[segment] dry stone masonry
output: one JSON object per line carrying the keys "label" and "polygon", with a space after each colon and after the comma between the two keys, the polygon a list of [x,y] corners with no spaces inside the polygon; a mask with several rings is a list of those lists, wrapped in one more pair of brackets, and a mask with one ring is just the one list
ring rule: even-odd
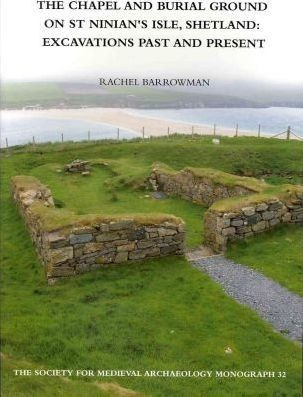
{"label": "dry stone masonry", "polygon": [[171,169],[165,165],[159,164],[155,164],[149,180],[153,189],[165,192],[167,195],[177,196],[189,201],[208,206],[212,205],[216,201],[223,198],[246,195],[258,192],[262,189],[263,183],[253,178],[241,177],[210,169],[203,169],[187,168],[178,172]]}
{"label": "dry stone masonry", "polygon": [[210,207],[205,216],[204,223],[204,243],[210,247],[216,252],[224,252],[228,242],[257,234],[285,223],[303,223],[303,186],[283,185],[274,188],[254,178],[241,177],[210,169],[198,169],[190,168],[177,172],[162,164],[155,164],[150,177],[149,182],[154,190],[164,191],[166,194],[178,196],[190,201]]}
{"label": "dry stone masonry", "polygon": [[91,167],[89,161],[85,161],[78,159],[77,159],[72,162],[72,163],[65,165],[64,170],[65,171],[71,173],[80,173],[84,175],[89,174],[91,169]]}
{"label": "dry stone masonry", "polygon": [[252,202],[247,206],[240,208],[233,208],[233,206],[229,209],[222,210],[211,207],[206,214],[205,219],[205,233],[204,237],[205,243],[213,248],[217,252],[225,251],[227,242],[251,236],[258,234],[282,224],[289,223],[303,223],[303,192],[294,192],[294,196],[283,200],[276,198],[271,198],[265,199],[261,202],[257,203]]}
{"label": "dry stone masonry", "polygon": [[56,209],[50,190],[39,182],[35,177],[17,176],[12,179],[12,187],[13,197],[20,209],[44,266],[48,282],[53,284],[59,277],[68,277],[95,269],[110,264],[118,264],[147,258],[171,255],[182,255],[184,251],[184,241],[185,237],[184,224],[182,220],[171,215],[153,216],[140,216],[123,219],[98,215],[84,215],[78,216],[63,209]]}
{"label": "dry stone masonry", "polygon": [[[13,197],[20,209],[44,266],[48,282],[53,284],[59,277],[68,277],[111,264],[117,264],[154,257],[159,257],[173,254],[182,255],[184,251],[185,231],[184,222],[179,218],[169,215],[123,217],[123,219],[99,214],[78,215],[65,209],[56,208],[50,190],[35,178],[26,176],[17,176],[12,179]],[[209,207],[204,220],[204,242],[216,252],[224,252],[228,241],[249,237],[285,223],[303,223],[303,186],[284,185],[273,187],[256,179],[240,177],[214,170],[188,168],[179,172],[175,171],[164,165],[158,165],[154,167],[148,182],[155,191],[162,191],[169,195],[174,195]],[[82,172],[89,165],[79,161],[76,166],[69,164],[71,172]]]}

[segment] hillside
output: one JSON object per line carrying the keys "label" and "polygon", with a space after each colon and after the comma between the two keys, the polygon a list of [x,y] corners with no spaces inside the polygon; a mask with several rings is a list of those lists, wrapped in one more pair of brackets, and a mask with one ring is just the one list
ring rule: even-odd
{"label": "hillside", "polygon": [[260,103],[250,100],[243,99],[229,95],[218,95],[204,94],[197,92],[188,92],[182,91],[157,89],[148,87],[97,87],[99,85],[75,83],[11,83],[2,85],[2,90],[1,109],[19,109],[28,106],[34,106],[38,105],[42,108],[70,108],[93,107],[121,107],[144,108],[189,108],[212,107],[261,107]]}

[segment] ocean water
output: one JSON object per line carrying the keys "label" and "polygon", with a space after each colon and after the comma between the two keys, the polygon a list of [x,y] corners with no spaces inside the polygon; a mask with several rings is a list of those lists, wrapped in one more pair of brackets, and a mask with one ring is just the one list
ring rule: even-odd
{"label": "ocean water", "polygon": [[277,134],[286,130],[288,126],[291,126],[292,131],[298,135],[303,137],[303,108],[273,108],[212,108],[190,109],[175,109],[131,110],[132,114],[175,121],[189,122],[195,124],[211,125],[216,124],[219,132],[220,127],[230,128],[234,128],[238,122],[239,130],[258,131],[258,126],[260,123],[262,132],[268,134]]}
{"label": "ocean water", "polygon": [[[51,142],[61,141],[61,135],[63,132],[64,141],[80,141],[88,139],[88,131],[90,131],[90,140],[105,139],[117,139],[117,127],[100,123],[78,120],[54,118],[49,118],[41,116],[33,111],[1,111],[1,147],[6,147],[6,137],[10,146],[22,144],[26,144],[33,141],[34,135],[36,143]],[[126,139],[133,138],[138,136],[135,132],[120,128],[120,139]]]}
{"label": "ocean water", "polygon": [[[285,131],[289,125],[295,134],[303,137],[303,109],[295,108],[277,108],[255,109],[238,108],[234,109],[226,108],[222,109],[218,108],[203,108],[201,109],[158,109],[146,110],[128,109],[127,111],[134,115],[143,116],[168,120],[186,122],[192,124],[212,125],[216,123],[218,135],[220,131],[220,127],[225,128],[235,128],[236,124],[239,123],[239,131],[246,130],[257,132],[260,123],[262,133],[271,134],[273,135]],[[101,123],[69,119],[57,117],[55,118],[41,116],[38,111],[1,111],[1,147],[6,147],[6,137],[10,146],[32,142],[34,135],[36,143],[61,141],[61,134],[63,133],[65,141],[71,140],[76,141],[87,140],[89,130],[91,140],[98,139],[115,139],[117,136],[117,127]],[[126,139],[133,138],[139,135],[131,130],[120,128],[120,139]]]}

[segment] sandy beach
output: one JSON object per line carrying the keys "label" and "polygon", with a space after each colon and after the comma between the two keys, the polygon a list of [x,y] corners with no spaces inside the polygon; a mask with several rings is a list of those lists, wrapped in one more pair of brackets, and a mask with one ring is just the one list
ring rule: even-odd
{"label": "sandy beach", "polygon": [[[203,135],[214,135],[214,127],[212,126],[190,123],[181,122],[141,116],[142,115],[132,114],[131,110],[126,109],[106,108],[85,108],[83,109],[54,109],[35,111],[35,115],[52,118],[80,120],[103,123],[133,131],[139,134],[137,135],[142,137],[143,127],[144,131],[145,137],[156,136],[161,136],[174,133],[192,134],[192,132]],[[215,131],[216,135],[235,136],[236,130],[217,126]],[[238,134],[248,136],[257,135],[257,131],[247,131],[240,129]],[[262,136],[270,136],[263,133]],[[34,111],[27,111],[31,113]]]}

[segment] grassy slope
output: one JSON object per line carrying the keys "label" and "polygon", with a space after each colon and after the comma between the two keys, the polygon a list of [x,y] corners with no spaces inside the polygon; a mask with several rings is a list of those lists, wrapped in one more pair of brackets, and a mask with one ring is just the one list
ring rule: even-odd
{"label": "grassy slope", "polygon": [[230,245],[227,253],[228,257],[238,262],[249,266],[259,271],[278,282],[287,288],[303,296],[303,253],[302,249],[303,241],[303,227],[289,225],[282,228],[279,228],[246,240],[239,241]]}
{"label": "grassy slope", "polygon": [[73,91],[72,86],[66,89],[65,85],[59,83],[33,82],[31,83],[4,83],[1,88],[2,90],[2,106],[5,108],[21,108],[25,106],[39,103],[45,107],[57,105],[63,101],[69,106],[123,106],[140,107],[144,106],[145,108],[159,106],[161,107],[170,106],[190,105],[203,103],[209,106],[216,106],[220,105],[225,106],[229,104],[232,106],[254,106],[256,103],[228,96],[216,95],[205,95],[200,93],[169,90],[161,90],[151,87],[106,87],[94,92],[93,88],[85,85],[81,89],[81,85],[75,84]]}
{"label": "grassy slope", "polygon": [[14,369],[21,369],[33,371],[36,369],[45,369],[40,365],[34,365],[26,361],[13,359],[9,357],[3,357],[2,360],[2,388],[1,386],[2,395],[6,397],[55,397],[81,397],[85,396],[96,397],[113,397],[108,394],[103,392],[94,385],[89,383],[78,381],[72,381],[68,378],[64,378],[41,376],[12,376]]}
{"label": "grassy slope", "polygon": [[[208,140],[200,140],[194,143],[182,138],[169,142],[169,150],[164,139],[150,143],[133,143],[114,145],[55,145],[39,147],[34,151],[17,152],[3,161],[2,193],[3,197],[2,236],[1,246],[3,270],[2,296],[4,303],[2,323],[3,351],[18,360],[25,358],[40,365],[55,368],[70,368],[205,369],[259,369],[287,371],[287,377],[282,379],[238,379],[234,380],[206,379],[119,378],[113,380],[124,386],[155,397],[220,396],[270,396],[277,395],[300,396],[300,350],[298,346],[275,333],[251,311],[239,305],[225,295],[222,290],[205,275],[192,268],[181,258],[169,258],[103,270],[65,281],[53,287],[46,286],[41,266],[36,256],[23,222],[9,197],[9,177],[18,174],[36,173],[44,163],[64,163],[77,158],[107,158],[120,159],[126,166],[130,164],[148,168],[152,162],[162,160],[179,169],[187,165],[196,166],[215,166],[226,171],[233,171],[239,164],[256,173],[271,167],[278,173],[290,170],[299,177],[300,164],[296,163],[302,152],[300,144],[271,141],[237,140],[224,140],[220,148],[212,146]],[[225,346],[230,346],[234,352],[230,355],[224,354]],[[31,390],[23,396],[32,397]],[[247,157],[256,161],[248,162]],[[127,177],[133,177],[133,171]]]}
{"label": "grassy slope", "polygon": [[269,179],[274,183],[284,183],[288,181],[301,184],[303,180],[302,168],[303,164],[303,143],[296,141],[284,141],[276,139],[254,138],[221,138],[221,145],[212,145],[212,138],[202,138],[190,139],[190,137],[178,136],[170,139],[155,139],[148,141],[143,145],[141,141],[125,144],[121,143],[114,146],[100,142],[91,142],[87,143],[40,145],[36,148],[28,147],[20,150],[16,149],[13,153],[20,153],[20,159],[30,166],[32,161],[37,165],[41,165],[47,162],[57,163],[62,159],[66,162],[74,160],[75,156],[91,159],[99,158],[118,159],[125,162],[126,168],[133,167],[132,173],[141,173],[142,166],[149,166],[154,162],[163,162],[178,170],[188,166],[216,168],[223,171],[241,175],[258,176],[264,174],[270,174]]}
{"label": "grassy slope", "polygon": [[17,106],[41,104],[46,104],[50,102],[63,100],[64,96],[64,92],[57,84],[53,83],[5,83],[1,88],[1,93],[2,97],[1,100],[4,104],[4,106]]}

